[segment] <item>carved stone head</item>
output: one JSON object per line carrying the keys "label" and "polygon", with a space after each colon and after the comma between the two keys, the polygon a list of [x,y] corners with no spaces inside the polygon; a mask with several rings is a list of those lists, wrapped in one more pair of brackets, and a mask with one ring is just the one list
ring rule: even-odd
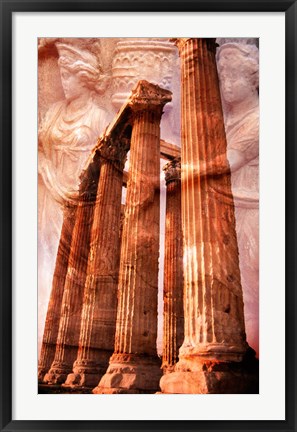
{"label": "carved stone head", "polygon": [[217,52],[217,64],[220,81],[221,92],[224,102],[234,105],[256,95],[258,90],[259,80],[259,53],[258,49],[255,45],[251,45],[235,43],[226,43],[219,48]]}
{"label": "carved stone head", "polygon": [[59,55],[58,63],[60,68],[62,84],[66,99],[74,99],[86,91],[86,89],[92,90],[101,93],[104,89],[104,77],[101,65],[97,56],[90,51],[71,44],[61,43],[56,43],[56,45]]}

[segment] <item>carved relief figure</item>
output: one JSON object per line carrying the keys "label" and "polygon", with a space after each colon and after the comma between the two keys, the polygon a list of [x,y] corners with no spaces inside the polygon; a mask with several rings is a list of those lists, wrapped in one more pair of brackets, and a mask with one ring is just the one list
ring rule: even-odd
{"label": "carved relief figure", "polygon": [[93,54],[67,44],[57,43],[62,85],[66,99],[55,104],[49,109],[41,126],[39,134],[40,145],[39,152],[39,171],[52,198],[61,203],[65,200],[73,199],[77,196],[79,176],[86,160],[99,135],[107,124],[107,113],[94,102],[94,93],[102,91],[104,79],[101,75],[100,65]]}
{"label": "carved relief figure", "polygon": [[237,43],[226,43],[218,49],[217,61],[224,112],[227,143],[227,154],[231,171],[231,178],[236,217],[236,228],[238,240],[241,276],[244,299],[244,305],[247,339],[250,346],[259,352],[259,337],[258,333],[259,317],[258,305],[259,301],[259,180],[259,101],[258,92],[259,70],[259,54],[257,46]]}
{"label": "carved relief figure", "polygon": [[98,57],[98,53],[92,52],[81,45],[57,42],[56,46],[59,56],[58,62],[65,99],[53,104],[48,110],[39,128],[38,171],[40,176],[39,189],[39,279],[45,287],[50,285],[63,217],[62,207],[66,202],[75,203],[78,198],[79,177],[87,159],[99,136],[107,125],[109,119],[106,111],[99,106],[99,98],[107,83],[107,78],[103,73]]}

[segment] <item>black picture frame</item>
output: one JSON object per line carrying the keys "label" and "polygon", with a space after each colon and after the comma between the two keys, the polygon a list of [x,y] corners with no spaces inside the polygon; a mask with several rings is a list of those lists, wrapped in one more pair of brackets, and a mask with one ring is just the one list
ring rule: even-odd
{"label": "black picture frame", "polygon": [[[79,430],[94,431],[163,431],[167,430],[178,431],[250,431],[296,431],[296,360],[296,276],[295,272],[296,260],[296,144],[297,48],[297,1],[287,0],[237,0],[219,1],[207,0],[133,1],[96,0],[92,1],[64,0],[43,1],[35,0],[0,0],[1,20],[0,24],[1,32],[1,121],[0,125],[1,135],[0,158],[1,167],[0,196],[0,208],[1,222],[0,226],[1,256],[0,264],[1,286],[0,296],[1,318],[1,353],[0,368],[1,386],[0,391],[1,431],[75,431]],[[283,421],[129,421],[12,421],[12,267],[13,250],[12,245],[12,219],[13,215],[12,202],[13,180],[12,152],[12,17],[14,12],[87,12],[85,11],[134,12],[160,12],[164,11],[181,12],[191,11],[220,12],[284,12],[286,23],[286,160],[286,190],[285,194],[286,204],[286,292],[285,297],[286,315],[285,320],[286,332],[286,417]]]}

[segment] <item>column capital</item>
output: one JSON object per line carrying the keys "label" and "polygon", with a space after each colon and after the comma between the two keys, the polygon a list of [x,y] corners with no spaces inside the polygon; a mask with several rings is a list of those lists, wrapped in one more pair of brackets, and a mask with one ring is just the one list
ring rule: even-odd
{"label": "column capital", "polygon": [[98,149],[101,159],[106,160],[117,163],[120,169],[124,169],[124,167],[128,150],[129,150],[130,142],[127,138],[114,138],[109,136],[105,136],[99,139],[98,144]]}
{"label": "column capital", "polygon": [[215,42],[217,40],[214,38],[171,38],[170,41],[174,43],[177,47],[180,53],[181,53],[189,41],[198,40],[204,39],[205,40],[207,44],[207,48],[211,51],[215,52],[216,50],[216,46],[217,46]]}
{"label": "column capital", "polygon": [[181,179],[181,159],[182,158],[178,157],[171,161],[166,164],[163,168],[163,170],[165,174],[165,178],[166,184],[167,184],[172,181],[179,180]]}
{"label": "column capital", "polygon": [[86,169],[82,172],[80,176],[79,195],[79,199],[83,201],[92,202],[96,199],[97,189],[100,171],[101,165],[100,159],[96,153],[93,159]]}
{"label": "column capital", "polygon": [[170,41],[174,43],[177,47],[179,50],[180,51],[186,44],[189,40],[194,39],[192,38],[171,38]]}
{"label": "column capital", "polygon": [[155,84],[149,82],[145,80],[140,80],[132,91],[131,95],[128,102],[129,105],[133,111],[154,110],[158,108],[162,109],[164,105],[172,100],[172,92],[168,90],[162,88]]}

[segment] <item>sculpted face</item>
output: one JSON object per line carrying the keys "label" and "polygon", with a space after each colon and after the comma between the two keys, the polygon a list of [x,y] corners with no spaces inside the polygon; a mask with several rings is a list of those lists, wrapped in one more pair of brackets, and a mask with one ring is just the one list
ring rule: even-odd
{"label": "sculpted face", "polygon": [[222,96],[226,103],[233,104],[241,102],[253,95],[256,90],[255,85],[253,82],[252,76],[255,72],[250,64],[245,61],[244,56],[238,49],[232,48],[225,48],[220,55],[218,62],[218,68],[220,76],[220,84]]}
{"label": "sculpted face", "polygon": [[66,68],[61,68],[60,74],[61,76],[62,85],[63,89],[66,99],[70,101],[78,98],[87,91],[86,90],[86,89],[83,82],[81,80],[78,75],[74,73],[70,73]]}

